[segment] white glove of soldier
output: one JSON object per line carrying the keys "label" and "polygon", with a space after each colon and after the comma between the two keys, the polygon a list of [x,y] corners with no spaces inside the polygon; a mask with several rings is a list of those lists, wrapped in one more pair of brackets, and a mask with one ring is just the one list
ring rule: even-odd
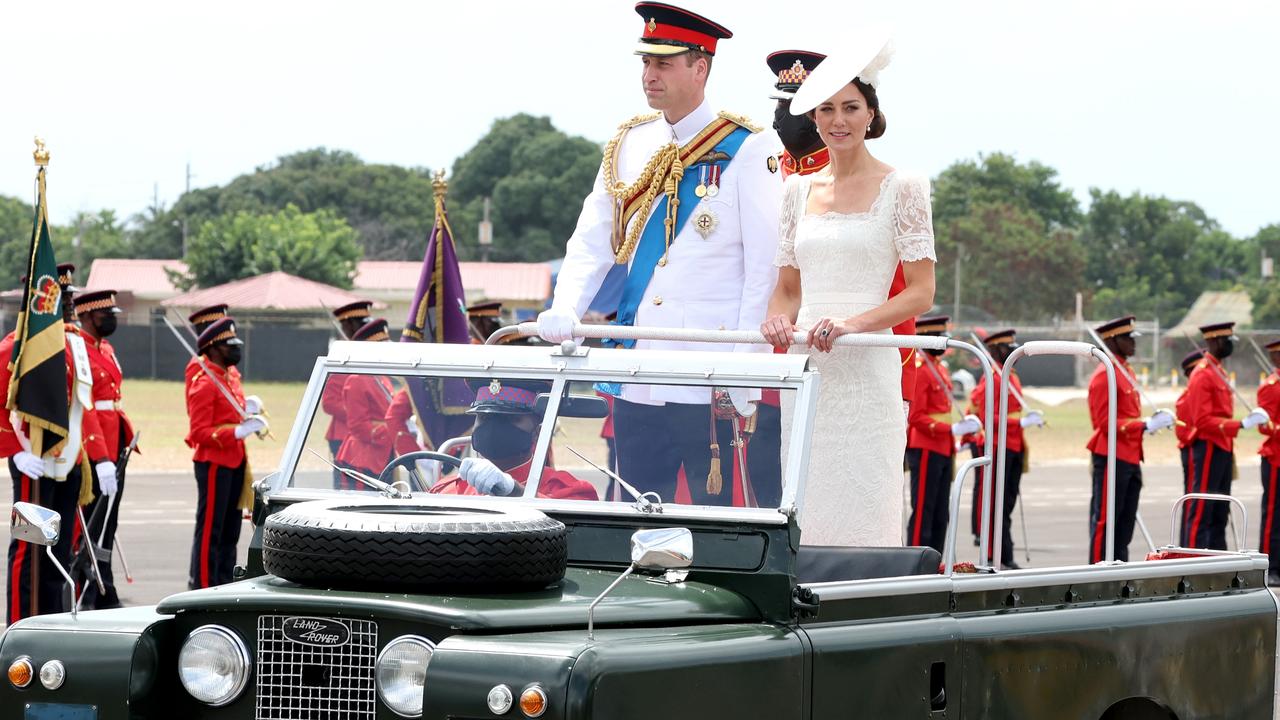
{"label": "white glove of soldier", "polygon": [[464,459],[459,470],[460,477],[482,494],[489,495],[508,496],[515,490],[515,481],[511,476],[502,471],[488,459],[472,457]]}
{"label": "white glove of soldier", "polygon": [[408,433],[416,436],[418,431],[416,420],[416,416],[412,415],[405,420],[405,426]]}
{"label": "white glove of soldier", "polygon": [[1145,422],[1145,432],[1148,434],[1153,434],[1159,430],[1171,427],[1175,424],[1175,419],[1172,413],[1166,409],[1160,409],[1151,415]]}
{"label": "white glove of soldier", "polygon": [[573,311],[554,307],[539,314],[537,321],[539,336],[544,340],[554,343],[560,343],[564,341],[573,339],[572,332],[579,319]]}
{"label": "white glove of soldier", "polygon": [[1036,427],[1042,427],[1046,424],[1041,412],[1037,410],[1030,410],[1020,421],[1021,428]]}
{"label": "white glove of soldier", "polygon": [[954,436],[962,436],[977,433],[982,427],[981,421],[975,415],[966,415],[962,421],[952,424],[951,431]]}
{"label": "white glove of soldier", "polygon": [[253,434],[267,430],[268,425],[267,421],[260,416],[254,415],[246,419],[236,427],[234,432],[236,439],[242,440]]}
{"label": "white glove of soldier", "polygon": [[117,469],[115,463],[108,460],[104,460],[95,465],[100,490],[103,496],[113,496],[118,491]]}
{"label": "white glove of soldier", "polygon": [[1241,422],[1241,426],[1246,429],[1250,429],[1270,422],[1269,414],[1263,408],[1256,408],[1247,415]]}
{"label": "white glove of soldier", "polygon": [[43,476],[45,468],[43,460],[29,451],[20,451],[13,456],[13,461],[20,472],[33,479],[38,479]]}
{"label": "white glove of soldier", "polygon": [[245,398],[245,410],[250,415],[256,415],[262,413],[263,405],[261,398],[255,395],[250,395]]}

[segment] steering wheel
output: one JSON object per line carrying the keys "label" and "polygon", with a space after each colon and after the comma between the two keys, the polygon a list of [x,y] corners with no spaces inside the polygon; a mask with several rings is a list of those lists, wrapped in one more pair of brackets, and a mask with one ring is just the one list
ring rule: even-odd
{"label": "steering wheel", "polygon": [[[411,474],[417,477],[415,464],[417,460],[425,459],[438,461],[451,466],[455,469],[460,469],[461,459],[454,456],[433,451],[413,451],[397,457],[384,467],[378,478],[382,482],[390,484],[393,482],[394,470],[398,467],[403,467]],[[426,492],[430,492],[430,488],[426,488]]]}

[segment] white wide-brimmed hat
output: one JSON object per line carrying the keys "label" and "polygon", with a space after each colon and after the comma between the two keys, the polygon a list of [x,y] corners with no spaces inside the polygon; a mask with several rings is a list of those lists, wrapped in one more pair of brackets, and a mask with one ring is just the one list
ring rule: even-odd
{"label": "white wide-brimmed hat", "polygon": [[791,102],[790,111],[792,115],[801,115],[813,110],[837,93],[855,78],[878,89],[880,71],[889,64],[893,51],[890,29],[886,26],[865,26],[840,42],[839,49],[831,53],[804,79]]}

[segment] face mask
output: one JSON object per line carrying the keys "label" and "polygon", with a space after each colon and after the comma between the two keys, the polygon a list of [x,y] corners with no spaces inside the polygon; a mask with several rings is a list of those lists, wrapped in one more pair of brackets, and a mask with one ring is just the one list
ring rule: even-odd
{"label": "face mask", "polygon": [[506,418],[496,417],[487,420],[477,426],[472,435],[472,446],[478,453],[491,460],[518,457],[528,453],[533,443],[533,432],[519,428]]}
{"label": "face mask", "polygon": [[1220,359],[1224,359],[1232,355],[1234,349],[1234,345],[1233,341],[1229,339],[1224,339],[1220,346],[1220,350],[1217,356]]}
{"label": "face mask", "polygon": [[824,147],[822,141],[813,122],[807,115],[793,116],[790,112],[790,103],[786,101],[779,101],[776,109],[773,126],[784,146],[793,157],[797,159]]}
{"label": "face mask", "polygon": [[94,325],[96,331],[99,337],[104,338],[113,334],[116,330],[118,326],[118,320],[115,314],[106,314],[97,319]]}
{"label": "face mask", "polygon": [[946,352],[945,349],[926,349],[925,352],[934,357],[941,357]]}
{"label": "face mask", "polygon": [[238,345],[225,345],[224,354],[225,363],[228,367],[238,365],[242,358],[242,346]]}

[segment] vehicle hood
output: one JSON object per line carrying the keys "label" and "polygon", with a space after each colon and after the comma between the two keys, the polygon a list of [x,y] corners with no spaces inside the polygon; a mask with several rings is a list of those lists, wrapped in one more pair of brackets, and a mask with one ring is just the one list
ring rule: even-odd
{"label": "vehicle hood", "polygon": [[[163,600],[156,610],[162,613],[203,612],[282,612],[355,615],[404,619],[460,630],[504,630],[529,627],[544,629],[586,626],[588,605],[620,574],[613,571],[570,568],[562,581],[543,590],[502,594],[425,594],[368,592],[307,587],[269,575],[208,589],[180,593]],[[733,591],[694,581],[670,584],[654,582],[644,577],[631,576],[623,580],[596,608],[596,625],[685,624],[759,620],[760,614],[748,600]]]}

